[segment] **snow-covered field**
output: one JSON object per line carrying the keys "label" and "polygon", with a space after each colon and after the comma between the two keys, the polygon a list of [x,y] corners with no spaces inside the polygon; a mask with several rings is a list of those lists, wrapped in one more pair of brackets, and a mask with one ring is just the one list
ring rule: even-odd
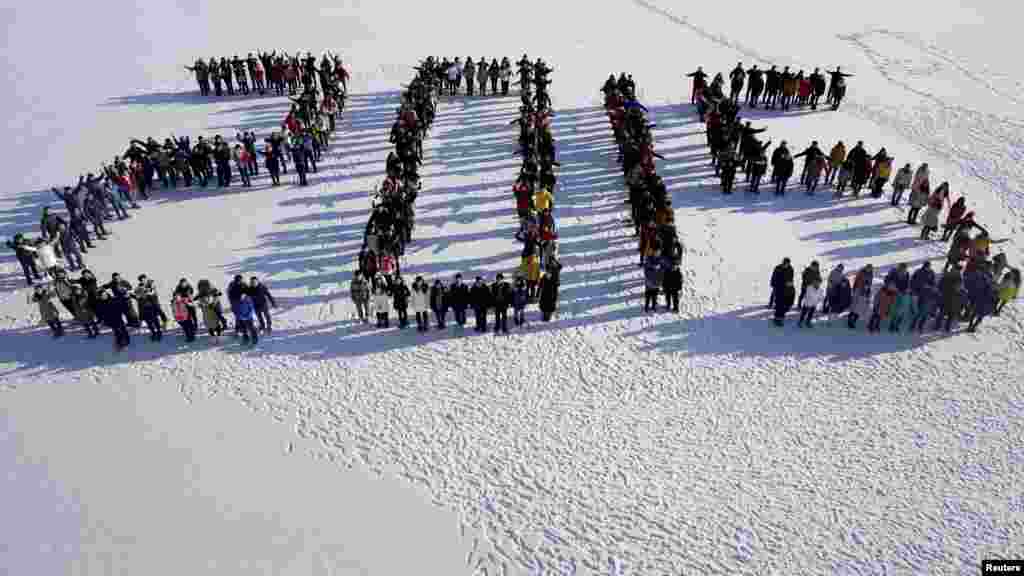
{"label": "snow-covered field", "polygon": [[[37,229],[40,209],[60,202],[47,191],[123,151],[127,138],[272,130],[288,108],[279,98],[200,99],[182,66],[195,58],[273,48],[340,51],[353,73],[351,106],[312,186],[271,188],[262,175],[251,190],[162,191],[86,258],[97,276],[149,274],[167,295],[180,276],[224,285],[235,273],[262,277],[280,301],[274,332],[255,348],[139,338],[124,353],[75,333],[55,343],[39,325],[12,252],[0,256],[0,570],[12,574],[978,574],[981,558],[1021,556],[1024,545],[1024,315],[1016,303],[973,334],[875,335],[821,319],[813,331],[771,327],[766,308],[770,270],[786,255],[799,270],[816,258],[824,270],[938,261],[945,246],[921,241],[886,200],[720,195],[682,75],[698,66],[723,73],[739,62],[810,68],[840,65],[856,75],[840,112],[753,113],[750,119],[793,147],[863,140],[871,152],[884,145],[900,164],[930,162],[934,183],[948,180],[1019,267],[1024,236],[1024,72],[1010,49],[1020,11],[1010,3],[863,2],[857,11],[823,6],[811,16],[770,3],[522,2],[513,7],[475,2],[399,3],[351,1],[252,9],[234,1],[137,7],[119,2],[71,4],[6,7],[8,88],[0,96],[10,135],[4,149],[8,185],[0,195],[0,237]],[[456,332],[380,331],[353,323],[348,284],[369,208],[369,191],[381,178],[400,87],[425,55],[518,58],[525,51],[550,63],[561,176],[555,204],[564,265],[558,320],[545,325],[531,309],[528,327],[507,337]],[[514,271],[518,263],[513,199],[517,98],[467,98],[444,99],[428,141],[414,239],[402,270],[432,278]],[[658,125],[659,172],[669,185],[686,253],[683,315],[642,314],[635,242],[622,224],[624,191],[598,89],[609,73],[631,72]],[[89,37],[68,49],[39,39],[79,37]],[[303,26],[280,25],[301,15]]]}

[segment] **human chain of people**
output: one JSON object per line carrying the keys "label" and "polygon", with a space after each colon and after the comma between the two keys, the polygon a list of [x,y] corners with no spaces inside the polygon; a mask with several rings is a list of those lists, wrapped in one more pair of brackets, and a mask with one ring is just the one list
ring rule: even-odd
{"label": "human chain of people", "polygon": [[[260,155],[272,187],[281,185],[280,173],[287,174],[290,160],[299,186],[308,185],[307,173],[317,171],[317,164],[326,150],[346,104],[345,73],[338,57],[323,60],[335,65],[322,68],[314,79],[308,73],[301,78],[302,92],[290,99],[291,105],[278,130],[273,130],[260,144],[254,131],[238,132],[233,141],[216,134],[211,138],[170,135],[161,143],[155,138],[131,139],[126,151],[94,173],[82,174],[75,184],[51,189],[64,204],[64,216],[45,206],[42,212],[39,237],[17,234],[5,244],[14,251],[28,284],[34,288],[28,299],[37,305],[42,322],[50,327],[52,336],[58,338],[65,334],[65,325],[58,303],[82,328],[88,338],[97,338],[103,326],[111,330],[116,351],[130,345],[130,331],[146,328],[152,341],[160,341],[169,322],[154,278],[142,273],[134,286],[116,271],[109,282],[100,282],[86,264],[84,254],[111,235],[107,227],[114,221],[131,218],[127,208],[137,209],[159,191],[166,193],[185,193],[188,189],[212,186],[215,177],[217,189],[231,190],[233,181],[244,191],[260,173]],[[196,339],[201,319],[209,335],[217,339],[229,328],[220,299],[222,294],[209,279],[199,279],[194,289],[188,279],[181,278],[169,296],[172,312],[187,343]],[[273,330],[269,310],[276,302],[256,275],[246,281],[238,274],[225,289],[234,318],[234,333],[245,343],[256,345],[259,335]],[[228,77],[210,74],[204,78],[209,81]],[[284,58],[261,53],[275,61]],[[74,279],[68,272],[80,274]]]}
{"label": "human chain of people", "polygon": [[[525,326],[527,304],[537,301],[544,321],[550,321],[557,306],[560,264],[557,257],[557,235],[552,211],[556,182],[556,152],[550,125],[549,73],[553,70],[540,59],[531,63],[525,54],[519,62],[520,117],[509,122],[520,126],[519,152],[524,160],[513,189],[520,226],[514,238],[523,244],[520,267],[513,285],[499,272],[489,285],[481,275],[469,286],[458,272],[449,284],[440,278],[417,277],[407,286],[399,266],[407,244],[411,241],[414,222],[414,202],[422,187],[417,169],[422,163],[422,141],[434,118],[437,97],[458,95],[461,83],[458,71],[466,75],[466,96],[474,96],[474,66],[470,58],[463,67],[458,60],[426,58],[405,93],[390,135],[397,148],[389,154],[386,167],[387,178],[375,192],[372,211],[349,292],[360,321],[366,324],[372,312],[376,316],[376,328],[390,328],[392,311],[396,313],[398,329],[407,328],[410,308],[414,314],[419,332],[427,332],[433,323],[438,330],[445,330],[448,311],[452,310],[457,328],[465,327],[468,309],[473,311],[476,332],[488,331],[488,315],[493,312],[495,333],[509,334],[508,312],[511,307],[515,327]],[[503,96],[509,91],[508,74],[479,75],[479,95],[485,96],[487,78],[491,78],[492,95],[498,93],[497,79],[501,79]],[[496,57],[489,68],[491,72],[510,66],[507,56],[499,66]],[[486,58],[481,58],[476,70],[487,69]]]}
{"label": "human chain of people", "polygon": [[[840,139],[827,152],[816,140],[795,155],[783,139],[774,150],[758,136],[766,131],[742,119],[743,107],[790,110],[792,106],[817,108],[821,98],[835,111],[846,95],[848,74],[837,68],[824,74],[738,66],[729,73],[728,95],[722,73],[709,78],[701,67],[692,73],[691,105],[705,128],[710,160],[724,195],[733,194],[739,172],[744,173],[748,195],[759,196],[761,183],[767,178],[777,198],[787,194],[797,159],[804,158],[797,185],[809,196],[831,186],[833,200],[868,189],[870,199],[881,199],[891,180],[891,206],[902,206],[907,195],[907,226],[921,224],[920,239],[927,242],[942,227],[941,240],[950,242],[945,263],[938,272],[927,262],[911,275],[905,263],[894,268],[876,288],[870,263],[849,277],[840,262],[825,281],[816,261],[804,270],[798,295],[789,258],[775,268],[771,279],[773,320],[780,327],[794,305],[800,312],[799,327],[811,327],[816,310],[835,316],[844,313],[851,330],[864,318],[870,331],[951,329],[963,319],[974,332],[985,317],[998,314],[1019,292],[1021,272],[991,247],[1006,240],[992,239],[962,195],[953,202],[949,181],[934,187],[928,163],[898,167],[883,146],[872,154],[861,140],[850,148]],[[69,186],[52,188],[67,213],[44,207],[38,239],[19,234],[7,242],[20,263],[43,321],[57,338],[66,331],[57,301],[91,339],[99,335],[101,325],[111,328],[118,351],[130,343],[129,330],[146,328],[153,340],[161,340],[168,321],[152,278],[141,274],[135,287],[115,273],[103,284],[86,266],[83,254],[108,237],[110,222],[127,218],[156,192],[210,186],[215,176],[217,188],[229,189],[237,177],[244,189],[259,175],[260,155],[273,187],[293,164],[298,185],[307,186],[345,108],[348,74],[337,55],[324,54],[322,58],[259,52],[246,58],[197,60],[192,69],[203,95],[272,90],[292,101],[289,112],[259,146],[255,132],[238,132],[233,141],[216,134],[208,141],[204,136],[131,139],[126,151]],[[511,191],[520,225],[514,239],[523,245],[514,284],[498,273],[491,285],[479,276],[471,286],[457,273],[451,283],[419,276],[407,288],[400,265],[413,236],[416,198],[422,188],[423,147],[441,96],[507,95],[513,82],[510,59],[425,59],[403,93],[390,138],[395,147],[386,160],[384,180],[371,197],[371,211],[349,292],[361,323],[375,316],[377,328],[389,328],[391,311],[396,312],[399,328],[406,328],[411,307],[421,333],[433,325],[445,330],[447,311],[453,311],[457,327],[465,326],[467,310],[473,310],[477,332],[487,332],[488,314],[493,310],[495,332],[508,333],[507,310],[512,307],[514,326],[525,326],[527,305],[537,302],[543,321],[551,321],[557,308],[561,268],[554,211],[558,162],[551,128],[550,67],[540,59],[530,62],[526,55],[517,63],[520,98],[519,149],[523,163]],[[623,172],[630,223],[637,240],[644,280],[643,311],[657,311],[659,294],[665,294],[665,308],[678,313],[682,278],[682,252],[669,190],[655,168],[655,131],[630,75],[610,76],[601,89]],[[196,289],[183,277],[170,295],[171,309],[187,342],[196,340],[201,319],[210,336],[217,338],[228,328],[218,291],[209,279],[198,280]],[[252,345],[271,330],[272,295],[259,278],[236,277],[226,289],[237,335]]]}
{"label": "human chain of people", "polygon": [[[771,294],[769,307],[774,308],[773,322],[780,327],[794,304],[800,311],[799,327],[811,327],[816,309],[835,316],[845,312],[849,329],[855,329],[860,318],[866,318],[869,331],[926,331],[929,326],[951,332],[960,320],[967,321],[967,332],[975,332],[985,317],[1000,314],[1005,305],[1018,296],[1021,280],[1020,270],[1009,265],[1005,252],[993,254],[992,246],[1008,240],[993,239],[968,206],[965,194],[953,201],[948,180],[932,189],[932,174],[927,162],[915,167],[909,162],[897,170],[895,161],[882,145],[875,154],[868,151],[863,140],[848,149],[843,140],[838,140],[827,153],[816,141],[794,155],[783,139],[768,159],[767,150],[772,142],[763,143],[756,135],[766,131],[741,120],[742,106],[789,109],[794,104],[815,109],[822,94],[835,111],[847,93],[846,75],[838,66],[830,75],[827,95],[825,78],[816,68],[806,79],[802,70],[794,74],[786,67],[780,74],[775,67],[763,72],[754,67],[745,71],[741,62],[730,73],[729,96],[724,91],[724,77],[717,73],[709,84],[702,68],[686,76],[693,78],[691,100],[701,121],[705,123],[709,152],[724,195],[732,194],[738,170],[744,172],[750,196],[759,196],[761,180],[768,175],[776,197],[784,196],[794,173],[795,159],[804,158],[798,184],[811,197],[821,185],[833,188],[832,198],[843,199],[848,187],[854,199],[867,187],[872,199],[881,199],[891,179],[891,206],[900,207],[907,192],[907,226],[916,226],[921,217],[919,239],[926,242],[942,227],[941,241],[950,243],[942,270],[936,273],[927,261],[911,275],[905,262],[892,269],[876,288],[873,265],[867,263],[851,279],[839,262],[824,283],[817,260],[804,269],[798,296],[794,283],[794,272],[789,257],[776,267],[770,280]],[[747,92],[741,106],[739,102],[746,79]]]}

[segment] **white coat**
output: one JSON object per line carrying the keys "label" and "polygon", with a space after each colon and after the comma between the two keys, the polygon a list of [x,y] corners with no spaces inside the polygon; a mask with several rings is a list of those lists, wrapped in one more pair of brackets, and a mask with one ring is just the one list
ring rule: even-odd
{"label": "white coat", "polygon": [[49,243],[44,243],[37,246],[24,246],[24,248],[35,253],[43,269],[49,269],[57,266],[58,262],[53,244]]}
{"label": "white coat", "polygon": [[824,295],[823,290],[819,287],[811,285],[806,288],[804,296],[800,304],[800,308],[815,308],[822,302]]}
{"label": "white coat", "polygon": [[391,307],[391,298],[385,290],[377,290],[373,295],[373,302],[376,313],[387,313]]}
{"label": "white coat", "polygon": [[421,286],[417,286],[412,290],[411,297],[411,306],[414,313],[428,312],[430,310],[429,301],[429,291],[424,291]]}
{"label": "white coat", "polygon": [[449,81],[453,82],[457,80],[459,76],[460,72],[460,68],[454,64],[451,64],[448,68],[447,72],[447,76]]}

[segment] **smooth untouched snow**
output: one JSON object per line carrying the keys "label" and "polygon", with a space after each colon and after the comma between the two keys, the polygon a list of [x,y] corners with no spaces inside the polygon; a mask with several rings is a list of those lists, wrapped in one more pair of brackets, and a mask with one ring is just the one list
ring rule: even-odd
{"label": "smooth untouched snow", "polygon": [[[840,112],[750,113],[767,138],[801,149],[812,140],[885,146],[898,164],[930,162],[934,184],[949,179],[954,197],[963,193],[1015,266],[1020,266],[1024,135],[1019,68],[992,37],[1009,33],[1014,9],[947,2],[868,3],[854,13],[808,18],[752,3],[742,19],[714,4],[678,6],[645,0],[608,5],[530,2],[504,15],[500,27],[472,26],[441,34],[456,18],[488,9],[468,1],[393,6],[351,0],[310,12],[309,26],[279,27],[283,12],[244,9],[235,1],[128,11],[119,3],[67,7],[67,17],[51,21],[46,6],[9,8],[19,23],[8,38],[7,77],[20,78],[0,103],[18,140],[6,146],[12,187],[0,196],[0,235],[37,230],[41,207],[60,203],[47,190],[123,150],[128,137],[268,131],[280,123],[288,104],[280,98],[199,99],[181,66],[196,56],[245,54],[266,37],[288,49],[338,50],[354,73],[350,107],[311,187],[269,188],[263,174],[251,190],[162,191],[85,258],[98,276],[149,274],[167,295],[179,277],[225,284],[234,273],[261,276],[279,300],[274,333],[251,350],[228,339],[185,345],[175,334],[157,345],[140,336],[122,353],[73,333],[54,343],[40,326],[12,253],[0,257],[0,396],[3,510],[1,566],[11,573],[540,574],[978,574],[981,559],[1020,556],[1024,508],[1024,343],[1019,302],[973,334],[873,335],[821,317],[811,331],[772,327],[766,307],[771,267],[788,255],[799,272],[809,261],[881,268],[942,257],[945,245],[921,242],[886,200],[810,197],[794,189],[783,199],[720,195],[682,75],[697,67],[724,72],[736,65],[836,66],[856,74]],[[355,324],[347,289],[375,185],[381,180],[399,91],[425,49],[436,55],[542,57],[553,66],[554,127],[562,169],[555,203],[564,269],[558,319],[546,325],[532,309],[527,328],[507,336],[381,331]],[[519,260],[513,199],[517,98],[466,98],[443,99],[428,141],[414,234],[402,271],[431,278],[514,272]],[[598,90],[609,72],[631,71],[658,127],[659,172],[669,185],[686,254],[682,315],[643,314],[635,243],[622,223],[625,196]],[[85,27],[126,28],[127,35],[97,35],[72,52],[33,47],[43,23],[58,38]]]}

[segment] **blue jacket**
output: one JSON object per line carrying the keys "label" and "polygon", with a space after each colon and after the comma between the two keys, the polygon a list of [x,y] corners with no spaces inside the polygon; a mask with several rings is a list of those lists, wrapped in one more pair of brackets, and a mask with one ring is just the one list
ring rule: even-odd
{"label": "blue jacket", "polygon": [[526,287],[515,287],[513,293],[513,309],[523,309],[527,306],[528,300],[528,295]]}
{"label": "blue jacket", "polygon": [[244,298],[237,303],[236,314],[238,319],[244,321],[252,321],[254,318],[254,307],[251,298]]}
{"label": "blue jacket", "polygon": [[635,100],[628,100],[624,102],[623,107],[626,109],[637,107],[641,108],[644,112],[648,112],[647,108]]}

